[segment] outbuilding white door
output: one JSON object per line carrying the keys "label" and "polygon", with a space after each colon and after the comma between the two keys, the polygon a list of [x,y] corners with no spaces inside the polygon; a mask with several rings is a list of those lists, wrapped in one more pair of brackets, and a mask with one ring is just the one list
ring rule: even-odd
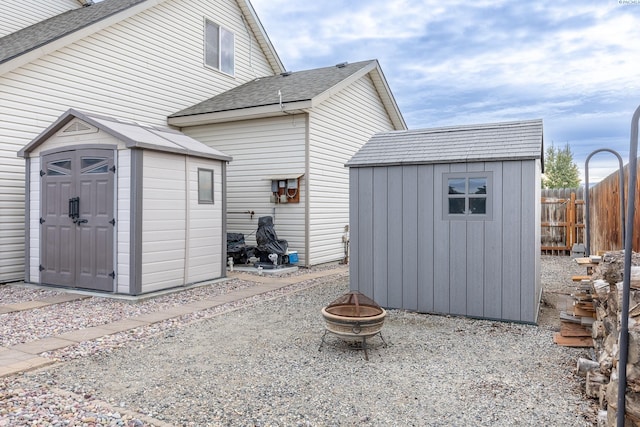
{"label": "outbuilding white door", "polygon": [[114,291],[114,256],[113,252],[115,220],[114,215],[114,150],[92,148],[56,152],[42,156],[41,183],[41,266],[41,282],[47,284],[105,291]]}

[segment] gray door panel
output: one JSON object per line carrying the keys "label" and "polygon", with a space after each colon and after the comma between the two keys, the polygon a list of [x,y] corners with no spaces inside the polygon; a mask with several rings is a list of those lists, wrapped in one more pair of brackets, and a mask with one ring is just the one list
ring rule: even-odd
{"label": "gray door panel", "polygon": [[[42,231],[43,246],[42,257],[44,268],[42,278],[44,283],[106,291],[112,291],[114,287],[113,264],[114,226],[111,222],[114,218],[114,174],[113,169],[114,155],[112,150],[96,149],[83,149],[43,156],[43,163],[46,173],[43,177],[43,193],[41,210],[48,213]],[[69,199],[73,197],[78,197],[78,218],[73,219],[69,217]]]}

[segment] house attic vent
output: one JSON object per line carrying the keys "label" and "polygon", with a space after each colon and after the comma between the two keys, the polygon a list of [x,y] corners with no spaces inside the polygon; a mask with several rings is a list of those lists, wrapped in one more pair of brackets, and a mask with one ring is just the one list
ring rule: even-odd
{"label": "house attic vent", "polygon": [[293,73],[290,71],[287,71],[283,72],[280,74],[282,77],[286,77],[291,75]]}
{"label": "house attic vent", "polygon": [[336,64],[336,67],[339,68],[343,68],[347,66],[348,64],[348,62],[344,62]]}

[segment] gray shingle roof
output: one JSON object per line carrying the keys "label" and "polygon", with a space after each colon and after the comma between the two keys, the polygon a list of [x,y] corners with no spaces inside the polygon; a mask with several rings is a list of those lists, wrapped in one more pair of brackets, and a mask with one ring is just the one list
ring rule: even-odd
{"label": "gray shingle roof", "polygon": [[536,120],[460,126],[404,131],[394,131],[375,134],[345,165],[349,167],[360,167],[413,164],[458,163],[462,162],[537,159],[542,157],[543,125],[541,118]]}
{"label": "gray shingle roof", "polygon": [[147,0],[105,0],[90,6],[68,11],[8,35],[0,39],[0,64],[8,61],[16,57],[45,45],[55,40],[79,30],[108,17]]}
{"label": "gray shingle roof", "polygon": [[[316,96],[326,91],[371,63],[377,62],[374,60],[347,64],[342,67],[334,66],[277,75],[259,78],[190,107],[170,115],[169,118],[243,109],[248,108],[290,103],[311,100]],[[282,98],[280,101],[279,90]]]}

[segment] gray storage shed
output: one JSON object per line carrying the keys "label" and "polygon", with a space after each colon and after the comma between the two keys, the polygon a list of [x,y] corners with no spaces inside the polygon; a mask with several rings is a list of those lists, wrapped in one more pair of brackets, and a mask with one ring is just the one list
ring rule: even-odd
{"label": "gray storage shed", "polygon": [[146,124],[70,109],[18,153],[26,162],[26,282],[124,294],[137,295],[224,277],[226,272],[225,186],[226,168],[231,157],[170,128]]}
{"label": "gray storage shed", "polygon": [[540,273],[540,197],[543,144],[543,120],[524,121],[378,133],[373,136],[346,164],[350,169],[350,214],[351,238],[350,287],[371,297],[382,306],[416,311],[530,323],[536,323],[541,294]]}

